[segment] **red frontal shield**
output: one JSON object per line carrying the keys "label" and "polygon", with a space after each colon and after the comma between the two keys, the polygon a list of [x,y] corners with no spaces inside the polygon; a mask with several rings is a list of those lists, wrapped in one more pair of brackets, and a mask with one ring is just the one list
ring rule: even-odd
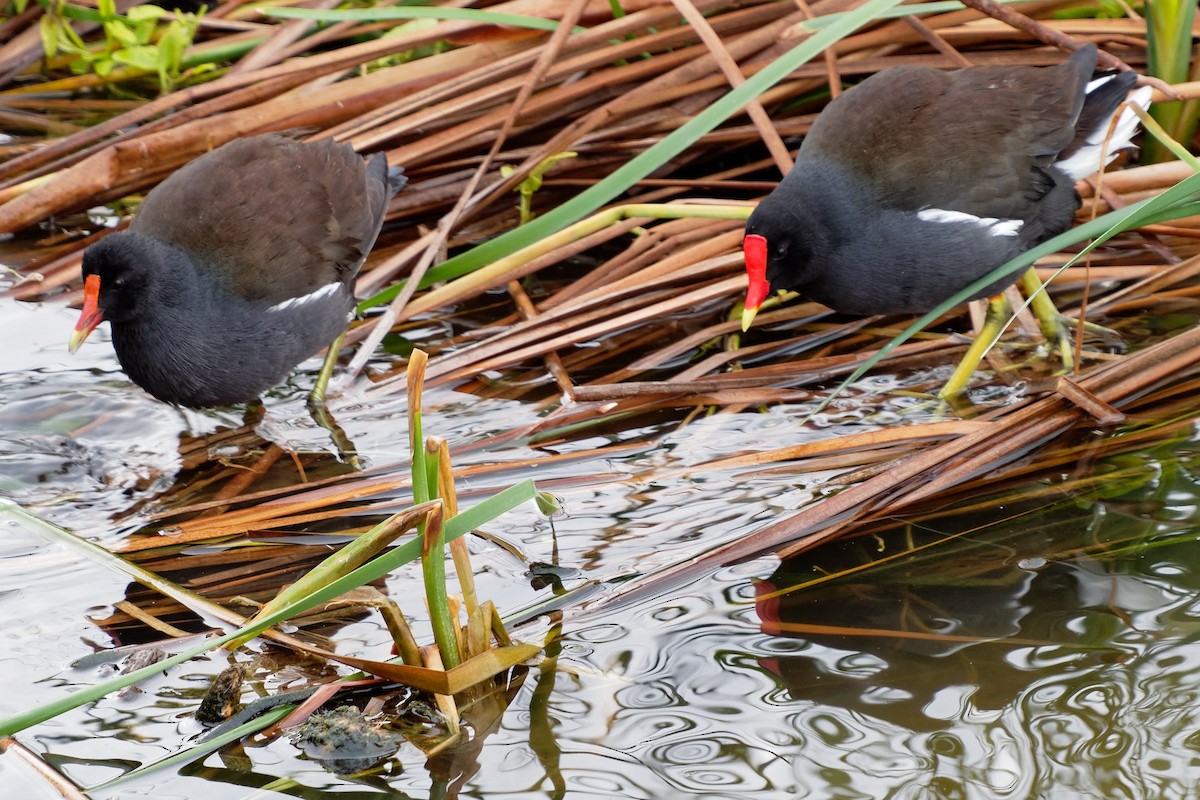
{"label": "red frontal shield", "polygon": [[749,282],[743,311],[743,330],[748,329],[757,311],[770,292],[770,287],[766,277],[767,256],[768,242],[763,236],[756,234],[749,234],[744,237],[743,248],[745,261]]}

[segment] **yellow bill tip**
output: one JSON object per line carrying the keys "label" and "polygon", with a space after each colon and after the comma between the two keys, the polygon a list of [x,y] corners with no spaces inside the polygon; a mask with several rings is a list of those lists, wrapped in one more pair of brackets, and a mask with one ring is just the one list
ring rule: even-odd
{"label": "yellow bill tip", "polygon": [[750,308],[748,307],[743,309],[741,325],[743,332],[748,331],[758,312],[758,308]]}
{"label": "yellow bill tip", "polygon": [[73,331],[68,343],[68,352],[73,355],[79,348],[91,332],[87,330],[77,329]]}

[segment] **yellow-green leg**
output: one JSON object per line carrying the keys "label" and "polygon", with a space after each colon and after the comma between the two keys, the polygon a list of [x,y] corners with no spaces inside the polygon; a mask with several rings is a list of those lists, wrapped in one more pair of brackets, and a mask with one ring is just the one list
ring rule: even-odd
{"label": "yellow-green leg", "polygon": [[949,400],[960,395],[965,391],[974,372],[993,343],[1001,333],[1006,320],[1011,314],[1011,305],[1003,294],[989,298],[988,307],[983,326],[951,376],[937,396],[942,400]]}
{"label": "yellow-green leg", "polygon": [[326,403],[327,387],[337,363],[338,358],[347,332],[343,330],[329,346],[320,371],[308,398],[308,404],[310,408],[324,408]]}
{"label": "yellow-green leg", "polygon": [[[1058,345],[1062,366],[1062,373],[1071,372],[1075,367],[1073,330],[1080,324],[1079,320],[1063,315],[1059,312],[1045,291],[1035,272],[1032,268],[1021,279],[1021,286],[1027,297],[1031,298],[1030,307],[1040,324],[1047,341]],[[1091,335],[1091,339],[1098,339],[1119,350],[1125,349],[1123,341],[1118,333],[1108,328],[1085,320],[1082,324],[1084,331]]]}
{"label": "yellow-green leg", "polygon": [[[1071,372],[1075,365],[1072,329],[1078,322],[1061,314],[1045,290],[1034,269],[1030,268],[1022,276],[1019,282],[1024,294],[1030,299],[1030,309],[1038,321],[1046,341],[1058,349],[1061,362],[1061,372]],[[1011,306],[1001,294],[989,299],[988,311],[981,331],[938,396],[944,400],[956,397],[964,392],[973,373],[991,345],[998,337],[1011,313]],[[1085,330],[1111,342],[1120,343],[1119,335],[1099,325],[1084,322]]]}
{"label": "yellow-green leg", "polygon": [[362,464],[350,439],[328,410],[326,403],[327,386],[332,376],[346,334],[344,330],[329,347],[323,364],[313,388],[309,395],[307,405],[314,422],[328,432],[343,461],[356,469],[362,469]]}
{"label": "yellow-green leg", "polygon": [[1030,309],[1039,322],[1046,341],[1058,347],[1063,372],[1068,373],[1074,370],[1074,351],[1069,320],[1060,313],[1044,288],[1034,269],[1030,268],[1022,276],[1020,280],[1021,287],[1030,302]]}

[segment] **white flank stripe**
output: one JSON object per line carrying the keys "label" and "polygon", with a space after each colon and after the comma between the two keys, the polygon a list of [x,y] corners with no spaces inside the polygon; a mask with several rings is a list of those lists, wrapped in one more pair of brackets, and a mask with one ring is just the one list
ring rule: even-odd
{"label": "white flank stripe", "polygon": [[958,211],[932,208],[926,208],[918,211],[918,217],[921,221],[942,223],[965,222],[974,224],[985,229],[993,236],[1016,236],[1024,225],[1023,221],[1015,219],[983,218],[967,213]]}
{"label": "white flank stripe", "polygon": [[335,294],[343,287],[340,281],[323,286],[308,294],[286,300],[271,306],[266,310],[270,313],[282,311],[302,306],[312,302],[316,302]]}

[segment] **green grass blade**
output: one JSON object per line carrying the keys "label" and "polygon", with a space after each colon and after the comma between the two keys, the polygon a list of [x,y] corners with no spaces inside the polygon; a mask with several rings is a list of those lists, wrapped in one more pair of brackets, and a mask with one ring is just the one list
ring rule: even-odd
{"label": "green grass blade", "polygon": [[[260,617],[272,615],[279,609],[289,608],[330,584],[364,563],[413,526],[423,524],[427,514],[432,513],[439,508],[437,503],[423,503],[395,514],[345,545],[324,559],[294,582],[282,589],[254,615],[250,622],[255,624]],[[252,637],[247,637],[234,643],[234,648],[240,646]]]}
{"label": "green grass blade", "polygon": [[[356,569],[291,607],[301,606],[294,614],[331,599],[360,586],[382,577],[397,568],[420,558],[420,543],[415,537]],[[448,542],[490,521],[525,502],[536,499],[538,491],[532,479],[526,479],[497,493],[443,523],[445,541]]]}
{"label": "green grass blade", "polygon": [[[527,224],[498,236],[448,260],[428,271],[421,283],[422,287],[462,276],[558,231],[608,203],[721,124],[749,102],[835,43],[898,4],[900,0],[868,0],[863,6],[838,18],[784,54],[658,142],[567,202],[534,219]],[[400,291],[399,285],[364,301],[362,307],[368,308],[388,301]]]}
{"label": "green grass blade", "polygon": [[431,624],[444,669],[451,669],[461,663],[456,632],[456,622],[451,612],[446,585],[445,554],[446,541],[440,515],[435,514],[430,517],[422,536],[422,572]]}
{"label": "green grass blade", "polygon": [[50,719],[84,704],[98,700],[113,692],[134,684],[224,645],[242,636],[253,635],[298,613],[305,608],[287,607],[257,623],[213,639],[207,640],[202,644],[141,669],[93,685],[80,688],[54,702],[42,705],[0,720],[0,736],[12,735],[27,728]]}
{"label": "green grass blade", "polygon": [[447,543],[476,528],[483,526],[493,519],[527,501],[536,500],[538,491],[533,479],[525,479],[514,485],[503,490],[444,522],[445,538]]}
{"label": "green grass blade", "polygon": [[[939,14],[963,10],[966,6],[956,0],[941,0],[937,2],[932,2],[906,5],[889,9],[876,15],[878,19],[897,19],[911,16]],[[816,17],[801,24],[803,28],[814,31],[823,29],[830,25],[844,14],[853,12],[841,12]],[[1022,3],[1027,0],[998,0],[1002,5]]]}

